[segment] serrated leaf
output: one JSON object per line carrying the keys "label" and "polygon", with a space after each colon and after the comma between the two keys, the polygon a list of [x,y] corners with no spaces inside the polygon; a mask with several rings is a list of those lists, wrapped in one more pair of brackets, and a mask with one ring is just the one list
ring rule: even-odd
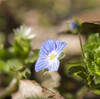
{"label": "serrated leaf", "polygon": [[87,84],[90,88],[91,86],[91,82],[90,73],[87,77]]}
{"label": "serrated leaf", "polygon": [[94,76],[95,73],[99,75],[100,75],[100,64],[99,66],[100,58],[99,60],[100,56],[100,38],[98,33],[94,34],[93,34],[89,36],[89,40],[88,41],[84,46],[84,51],[88,51],[85,53],[85,61],[87,65],[88,69],[88,70],[90,73],[90,74]]}
{"label": "serrated leaf", "polygon": [[98,75],[94,75],[94,80],[95,84],[100,84],[100,76]]}

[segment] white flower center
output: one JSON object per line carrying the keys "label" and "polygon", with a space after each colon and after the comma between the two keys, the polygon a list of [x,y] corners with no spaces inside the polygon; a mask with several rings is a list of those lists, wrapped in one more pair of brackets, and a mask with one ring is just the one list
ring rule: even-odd
{"label": "white flower center", "polygon": [[49,59],[49,60],[53,60],[56,56],[56,52],[54,51],[53,51],[48,55]]}

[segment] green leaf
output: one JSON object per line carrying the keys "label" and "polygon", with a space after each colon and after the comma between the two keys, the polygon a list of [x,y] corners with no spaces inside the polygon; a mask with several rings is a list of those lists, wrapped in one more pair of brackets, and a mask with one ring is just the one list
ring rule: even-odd
{"label": "green leaf", "polygon": [[94,76],[94,80],[95,84],[100,84],[100,76],[95,74]]}
{"label": "green leaf", "polygon": [[85,80],[87,85],[90,87],[91,87],[91,81],[90,74],[89,76],[86,72],[86,69],[84,67],[80,66],[73,66],[75,67],[71,67],[69,70],[69,74],[72,75],[72,74],[80,76],[81,78]]}
{"label": "green leaf", "polygon": [[10,70],[18,72],[23,72],[24,71],[26,67],[25,66],[23,67],[17,68],[14,66],[10,66]]}
{"label": "green leaf", "polygon": [[91,86],[91,82],[90,73],[87,77],[87,84],[90,88]]}
{"label": "green leaf", "polygon": [[34,52],[33,56],[26,58],[25,61],[26,64],[30,63],[34,63],[38,57],[39,51],[39,49],[36,49],[32,51]]}
{"label": "green leaf", "polygon": [[87,74],[84,72],[80,71],[76,73],[73,74],[78,75],[85,80],[87,80]]}
{"label": "green leaf", "polygon": [[47,68],[45,69],[44,70],[43,74],[45,75],[49,70]]}
{"label": "green leaf", "polygon": [[63,59],[65,56],[65,55],[62,51],[61,54],[59,56],[59,60]]}
{"label": "green leaf", "polygon": [[16,53],[17,57],[24,59],[25,58],[28,56],[30,49],[30,45],[28,41],[17,39],[19,40],[15,40],[14,43],[14,52]]}
{"label": "green leaf", "polygon": [[7,61],[6,64],[6,70],[9,74],[9,69],[10,71],[13,65],[13,71],[15,69],[16,70],[20,70],[23,66],[22,62],[18,59],[11,59]]}
{"label": "green leaf", "polygon": [[100,84],[94,84],[92,87],[93,92],[96,94],[100,95]]}
{"label": "green leaf", "polygon": [[1,49],[0,52],[0,59],[1,59],[5,61],[7,61],[7,60],[15,57],[15,55],[13,51],[12,52],[10,47],[9,49]]}
{"label": "green leaf", "polygon": [[6,66],[4,61],[2,60],[0,60],[0,74],[6,72]]}
{"label": "green leaf", "polygon": [[87,78],[86,69],[84,67],[80,66],[74,66],[69,69],[69,73],[70,75],[75,74],[73,75],[78,75],[82,78],[86,80],[87,80]]}
{"label": "green leaf", "polygon": [[85,53],[85,58],[86,56],[85,61],[86,62],[88,69],[89,73],[94,76],[95,73],[100,76],[100,64],[99,66],[100,62],[100,38],[98,33],[94,34],[93,34],[89,36],[89,40],[88,41],[84,46],[84,51],[88,51]]}
{"label": "green leaf", "polygon": [[31,76],[31,72],[27,67],[26,69],[23,74],[23,75],[26,79],[30,77]]}
{"label": "green leaf", "polygon": [[84,65],[84,62],[82,57],[75,57],[73,58],[69,60],[68,60],[66,64],[71,67],[72,66],[78,66],[82,65],[80,66]]}
{"label": "green leaf", "polygon": [[71,74],[73,74],[81,71],[86,72],[86,69],[84,67],[80,66],[74,66],[70,68],[69,69],[69,74],[73,75]]}
{"label": "green leaf", "polygon": [[11,72],[10,69],[11,71],[11,66],[14,66],[14,68],[18,69],[22,67],[23,65],[20,60],[16,59],[10,59],[7,61],[0,60],[0,73],[10,73]]}
{"label": "green leaf", "polygon": [[100,90],[93,90],[94,93],[100,95]]}

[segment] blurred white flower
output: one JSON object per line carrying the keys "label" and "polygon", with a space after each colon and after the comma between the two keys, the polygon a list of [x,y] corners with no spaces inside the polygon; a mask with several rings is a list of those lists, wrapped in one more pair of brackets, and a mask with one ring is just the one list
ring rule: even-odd
{"label": "blurred white flower", "polygon": [[26,27],[23,25],[13,31],[15,32],[15,33],[17,37],[19,37],[25,39],[33,39],[36,35],[32,33],[31,34],[32,28],[30,27]]}

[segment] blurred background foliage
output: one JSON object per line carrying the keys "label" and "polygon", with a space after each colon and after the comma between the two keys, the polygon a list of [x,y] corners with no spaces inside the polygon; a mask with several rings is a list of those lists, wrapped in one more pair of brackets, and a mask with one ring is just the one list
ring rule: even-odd
{"label": "blurred background foliage", "polygon": [[[8,86],[6,85],[11,81],[13,74],[12,72],[6,80],[4,79],[7,75],[9,72],[8,73],[8,69],[9,68],[4,69],[6,66],[9,67],[8,64],[10,65],[12,62],[12,64],[16,64],[21,67],[22,66],[25,64],[31,63],[31,59],[33,63],[36,59],[33,55],[33,57],[29,57],[22,62],[22,61],[18,59],[20,57],[18,57],[19,55],[16,56],[16,59],[13,59],[15,56],[12,49],[10,48],[14,38],[13,32],[13,28],[14,29],[20,26],[21,24],[26,23],[26,20],[33,20],[35,25],[43,26],[43,28],[46,28],[48,26],[55,26],[60,24],[61,22],[73,17],[78,14],[82,12],[89,10],[91,13],[93,9],[100,9],[100,0],[1,0],[0,3],[0,49],[3,48],[5,48],[0,51],[0,58],[4,59],[7,62],[5,65],[4,61],[0,60],[0,70],[1,68],[0,75],[2,81],[6,83],[4,86]],[[82,86],[83,86],[83,81],[81,78],[75,77],[72,78],[66,74],[68,74],[68,69],[67,65],[70,67],[70,66],[71,65],[66,63],[66,59],[61,62],[62,64],[61,69],[60,67],[59,72],[62,78],[60,87],[58,89],[63,96],[69,99],[75,99],[75,97],[73,97],[72,92],[74,95],[77,90]],[[81,57],[79,55],[78,57],[72,60],[71,61],[72,62],[74,62],[81,61]],[[17,51],[20,49],[16,50],[16,54],[22,53],[22,55],[22,56],[26,58],[27,55],[25,56],[23,56],[25,53],[20,50],[21,51]],[[20,42],[14,43],[15,50],[18,45],[17,43],[20,45]],[[34,17],[32,19],[27,19],[28,18],[29,18],[28,15],[29,14]],[[29,54],[30,46],[29,47],[29,48],[26,54],[27,54]],[[29,43],[23,46],[25,46],[27,49],[27,45],[31,44]],[[9,59],[9,57],[12,58],[8,61],[7,59]],[[6,48],[9,48],[9,50],[6,50]],[[5,74],[3,75],[1,74],[5,72]],[[94,13],[93,16],[95,16]],[[23,40],[22,44],[24,42]],[[70,63],[70,61],[69,59],[69,63]],[[31,65],[32,67],[32,64]]]}
{"label": "blurred background foliage", "polygon": [[98,0],[86,0],[88,1],[82,0],[18,0],[20,1],[14,0],[7,0],[2,3],[1,2],[0,9],[0,29],[2,30],[6,27],[8,22],[7,23],[8,19],[7,21],[8,16],[12,15],[13,19],[18,23],[20,24],[23,23],[27,13],[28,12],[31,10],[31,11],[35,11],[34,10],[38,12],[39,13],[40,23],[47,25],[53,24],[57,24],[62,20],[67,18],[75,14],[88,9],[92,9],[100,7],[100,1]]}
{"label": "blurred background foliage", "polygon": [[77,13],[84,10],[89,9],[96,8],[100,6],[100,1],[96,0],[86,0],[88,1],[82,0],[36,0],[38,1],[34,0],[24,0],[16,1],[10,0],[8,1],[7,2],[8,6],[10,7],[10,11],[15,15],[16,19],[16,20],[20,21],[24,21],[25,15],[27,11],[31,10],[35,10],[39,12],[40,17],[40,21],[45,24],[55,24],[59,23],[59,21],[68,17],[72,15],[73,14]]}
{"label": "blurred background foliage", "polygon": [[[82,0],[18,0],[20,1],[14,0],[1,0],[0,3],[0,34],[2,33],[5,35],[12,32],[12,30],[20,25],[25,22],[25,19],[28,18],[27,15],[32,12],[34,14],[33,16],[33,20],[37,20],[38,17],[39,21],[39,25],[45,26],[56,25],[63,21],[65,19],[70,18],[77,14],[77,13],[84,12],[86,10],[98,8],[100,8],[100,1],[98,0],[86,0],[88,1]],[[8,43],[5,45],[8,46]],[[3,32],[4,32],[6,33],[4,34]]]}
{"label": "blurred background foliage", "polygon": [[[32,12],[34,13],[33,18],[33,20],[37,21],[37,16],[39,19],[39,25],[45,26],[56,25],[63,21],[65,19],[73,17],[76,14],[82,12],[86,10],[98,8],[100,8],[100,1],[98,0],[86,0],[88,1],[82,0],[18,0],[20,1],[14,0],[1,0],[0,3],[0,34],[2,33],[7,36],[7,34],[11,33],[13,29],[17,27],[23,23],[24,23],[28,13]],[[7,37],[5,37],[6,42],[7,41]],[[8,42],[6,45],[7,46],[9,46]]]}

